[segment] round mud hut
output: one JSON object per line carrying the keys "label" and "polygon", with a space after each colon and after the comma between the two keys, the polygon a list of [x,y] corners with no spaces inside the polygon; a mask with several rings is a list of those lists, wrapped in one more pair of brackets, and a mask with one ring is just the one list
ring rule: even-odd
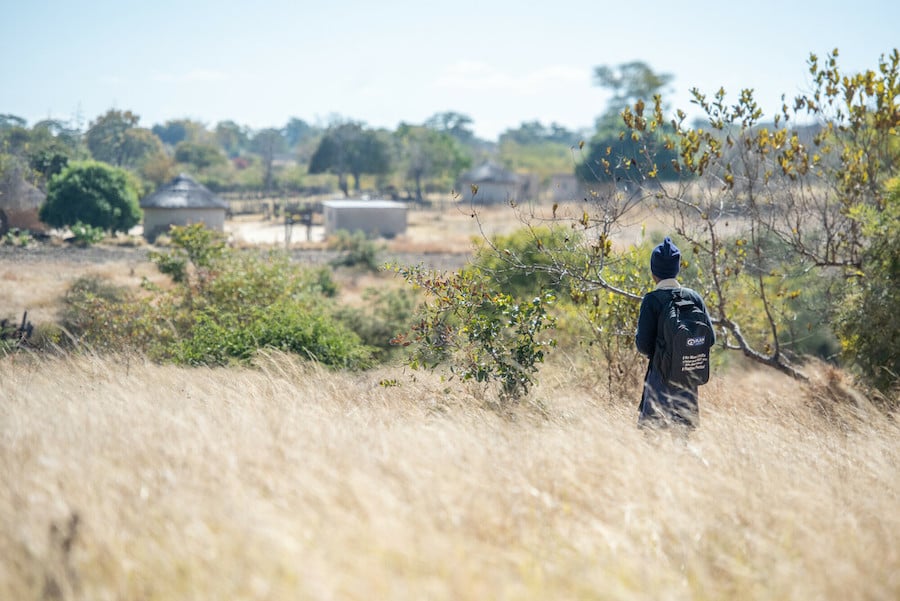
{"label": "round mud hut", "polygon": [[170,227],[174,225],[183,226],[201,223],[210,229],[223,232],[228,204],[188,175],[182,173],[153,193],[141,199],[140,206],[144,215],[143,236],[151,243],[160,235],[167,233]]}
{"label": "round mud hut", "polygon": [[14,171],[0,179],[0,236],[4,235],[11,229],[26,230],[32,233],[46,233],[48,227],[39,220],[39,210],[46,198],[45,194],[24,179],[20,172]]}

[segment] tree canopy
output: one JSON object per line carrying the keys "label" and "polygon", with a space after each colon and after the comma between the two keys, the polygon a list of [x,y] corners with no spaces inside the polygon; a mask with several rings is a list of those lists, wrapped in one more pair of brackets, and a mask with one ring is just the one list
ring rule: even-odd
{"label": "tree canopy", "polygon": [[137,192],[126,171],[98,161],[73,162],[49,182],[47,198],[39,212],[41,220],[54,227],[73,226],[79,222],[104,229],[112,233],[126,232],[140,222],[141,216]]}
{"label": "tree canopy", "polygon": [[648,101],[661,92],[674,78],[671,74],[655,72],[650,66],[641,61],[633,61],[615,66],[603,65],[595,67],[594,74],[595,83],[600,86],[611,91],[613,95],[605,113],[615,115],[625,108],[641,99]]}
{"label": "tree canopy", "polygon": [[426,126],[402,124],[398,128],[396,134],[401,160],[407,177],[414,182],[415,197],[418,202],[423,201],[422,186],[424,179],[444,176],[449,173],[457,174],[471,166],[471,158],[457,139],[445,131],[439,131]]}
{"label": "tree canopy", "polygon": [[559,279],[595,325],[602,345],[621,337],[623,349],[631,347],[638,302],[649,286],[646,263],[654,239],[624,251],[611,244],[619,228],[651,211],[665,222],[653,235],[670,234],[682,250],[683,277],[705,296],[723,348],[802,379],[804,353],[813,352],[834,361],[837,345],[825,341],[841,335],[841,349],[870,375],[870,382],[888,391],[897,387],[896,318],[875,306],[891,307],[896,265],[896,196],[888,183],[900,173],[900,109],[900,53],[896,50],[880,59],[876,69],[849,73],[840,68],[837,50],[823,58],[811,54],[808,65],[814,89],[787,101],[767,121],[751,90],[743,90],[731,101],[723,88],[709,96],[696,89],[691,92],[706,116],[700,125],[688,126],[682,109],[667,117],[662,94],[635,99],[629,90],[651,91],[664,79],[639,69],[641,86],[629,86],[625,77],[613,80],[620,98],[634,100],[619,111],[618,139],[631,142],[625,149],[599,139],[592,142],[587,160],[607,174],[624,173],[639,186],[628,190],[606,185],[591,185],[583,212],[554,215],[573,231],[560,242],[543,237],[525,212],[520,215],[545,258],[539,265],[499,246],[492,247],[508,270],[544,271]]}
{"label": "tree canopy", "polygon": [[[650,180],[661,181],[677,179],[677,174],[672,165],[677,159],[675,148],[663,142],[661,135],[670,127],[663,115],[666,105],[661,91],[672,79],[671,74],[657,73],[645,63],[636,61],[614,67],[602,66],[595,67],[595,80],[597,84],[612,91],[613,96],[606,110],[597,120],[595,133],[589,142],[587,152],[581,162],[576,168],[576,173],[582,181],[589,183],[602,183],[615,182],[632,191],[649,183],[644,174],[653,171]],[[660,103],[659,120],[653,128],[623,130],[622,114],[626,111],[638,113],[643,119],[645,110],[656,102]],[[654,169],[644,169],[643,166],[652,155],[654,164]]]}
{"label": "tree canopy", "polygon": [[164,154],[162,142],[151,130],[138,127],[140,117],[130,111],[110,110],[92,122],[85,135],[86,144],[94,159],[119,167],[138,167],[147,159]]}
{"label": "tree canopy", "polygon": [[316,150],[310,160],[309,169],[310,174],[330,172],[338,176],[339,186],[345,195],[349,195],[349,187],[346,178],[347,173],[354,177],[354,189],[358,191],[360,187],[360,177],[363,173],[376,175],[387,173],[391,166],[390,145],[375,130],[365,129],[361,123],[347,122],[332,126],[324,134]]}

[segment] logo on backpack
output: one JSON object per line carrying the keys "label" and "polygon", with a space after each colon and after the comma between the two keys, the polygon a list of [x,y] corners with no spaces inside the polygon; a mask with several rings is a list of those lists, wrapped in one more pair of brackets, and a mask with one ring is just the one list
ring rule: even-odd
{"label": "logo on backpack", "polygon": [[653,359],[655,368],[669,384],[690,388],[707,383],[709,379],[710,363],[710,351],[714,338],[705,312],[701,306],[679,289],[672,292],[672,298],[665,303],[659,318],[656,350]]}

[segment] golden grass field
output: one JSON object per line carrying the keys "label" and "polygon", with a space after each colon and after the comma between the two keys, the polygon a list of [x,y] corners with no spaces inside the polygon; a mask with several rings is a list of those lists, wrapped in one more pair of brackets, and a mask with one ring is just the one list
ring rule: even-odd
{"label": "golden grass field", "polygon": [[[688,440],[636,429],[636,398],[610,397],[599,369],[585,357],[559,352],[542,369],[532,395],[508,415],[489,409],[482,391],[432,374],[392,366],[361,373],[334,372],[278,354],[262,354],[252,368],[191,369],[151,363],[137,357],[83,355],[51,358],[22,353],[0,359],[0,600],[601,600],[793,600],[900,600],[900,423],[870,406],[841,371],[811,365],[807,385],[770,370],[739,368],[717,374],[701,392],[702,426]],[[87,269],[127,283],[151,272],[144,263],[64,264],[24,272],[0,261],[0,307],[38,307],[34,315],[52,315],[62,283]]]}
{"label": "golden grass field", "polygon": [[[483,407],[477,392],[428,374],[410,374],[398,368],[356,374],[332,373],[280,356],[261,357],[256,369],[187,369],[119,358],[81,357],[38,361],[22,355],[2,362],[3,382],[0,407],[0,555],[0,599],[182,600],[187,599],[415,599],[454,600],[519,599],[897,599],[900,594],[900,426],[871,409],[822,408],[829,398],[772,372],[751,371],[716,377],[702,392],[703,425],[686,443],[665,435],[646,435],[635,428],[635,400],[608,397],[595,378],[574,378],[567,365],[547,366],[530,401],[506,417]],[[384,379],[397,379],[398,386],[380,386]]]}

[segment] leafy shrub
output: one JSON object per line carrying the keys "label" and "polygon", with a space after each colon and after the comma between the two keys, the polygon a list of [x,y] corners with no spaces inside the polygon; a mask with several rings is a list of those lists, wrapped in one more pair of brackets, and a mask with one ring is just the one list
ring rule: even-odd
{"label": "leafy shrub", "polygon": [[331,263],[335,266],[357,267],[374,272],[380,270],[379,254],[382,249],[366,236],[364,232],[358,230],[351,233],[345,230],[338,230],[333,237],[328,240],[328,249],[341,251],[343,254]]}
{"label": "leafy shrub", "polygon": [[646,242],[616,254],[609,248],[605,278],[609,284],[619,290],[629,292],[631,297],[606,290],[585,290],[574,287],[570,292],[570,296],[577,310],[586,320],[590,328],[588,343],[594,350],[599,350],[605,363],[608,389],[613,396],[623,396],[629,394],[633,385],[641,379],[648,361],[636,351],[635,336],[640,306],[638,300],[652,285],[649,268],[650,245]]}
{"label": "leafy shrub", "polygon": [[417,269],[398,268],[399,273],[410,283],[423,290],[427,299],[409,335],[398,336],[394,343],[413,347],[411,367],[435,367],[448,362],[451,372],[467,380],[499,385],[500,403],[515,401],[528,393],[539,363],[544,361],[546,348],[555,345],[553,338],[541,339],[541,333],[554,325],[554,318],[547,313],[547,307],[556,300],[550,292],[527,301],[518,301],[510,295],[490,288],[486,278],[476,271],[470,270],[443,275]]}
{"label": "leafy shrub", "polygon": [[419,296],[410,290],[369,288],[363,294],[365,304],[361,307],[344,306],[337,310],[336,317],[352,331],[359,335],[364,343],[375,349],[376,357],[381,361],[385,361],[400,348],[391,342],[397,335],[410,329]]}
{"label": "leafy shrub", "polygon": [[522,228],[508,235],[498,235],[492,238],[489,244],[483,242],[477,251],[472,263],[473,269],[477,270],[498,289],[517,298],[531,298],[546,291],[553,291],[558,294],[568,292],[568,287],[550,267],[560,263],[573,263],[574,246],[580,239],[580,235],[568,228],[558,226],[552,227],[543,226],[534,228]]}
{"label": "leafy shrub", "polygon": [[190,336],[180,341],[174,355],[176,362],[194,365],[222,365],[234,360],[244,361],[252,358],[258,348],[272,348],[294,353],[329,366],[354,369],[368,367],[371,363],[371,353],[360,341],[358,336],[320,309],[282,298],[276,304],[265,307],[257,306],[245,320],[233,313],[220,314],[207,310],[195,314]]}
{"label": "leafy shrub", "polygon": [[33,240],[30,230],[20,230],[16,228],[8,231],[6,233],[2,238],[2,243],[9,246],[25,247]]}
{"label": "leafy shrub", "polygon": [[94,227],[79,220],[74,223],[70,228],[75,240],[76,245],[84,247],[101,242],[105,236],[103,228]]}
{"label": "leafy shrub", "polygon": [[96,350],[114,352],[135,351],[158,357],[166,357],[167,349],[178,337],[176,305],[160,291],[156,297],[139,297],[99,276],[82,276],[73,282],[63,299],[64,306],[61,325],[77,343],[84,344]]}
{"label": "leafy shrub", "polygon": [[141,221],[141,212],[138,202],[138,191],[128,172],[101,162],[86,161],[71,163],[60,173],[52,178],[48,186],[47,197],[39,212],[40,219],[49,225],[56,227],[72,226],[79,222],[113,232],[126,232]]}
{"label": "leafy shrub", "polygon": [[897,310],[900,305],[900,291],[897,286],[900,281],[900,180],[893,180],[889,187],[890,191],[882,209],[870,208],[861,209],[855,215],[863,227],[870,242],[863,257],[863,269],[853,278],[837,319],[836,326],[845,355],[876,387],[884,392],[896,391],[900,386],[900,317]]}
{"label": "leafy shrub", "polygon": [[151,252],[148,256],[161,272],[170,276],[177,283],[186,285],[190,288],[198,287],[202,288],[217,263],[226,253],[225,239],[223,234],[205,227],[201,223],[190,226],[174,226],[169,229],[170,245],[174,248],[167,252]]}
{"label": "leafy shrub", "polygon": [[170,234],[173,247],[169,252],[153,252],[151,258],[161,271],[172,277],[174,287],[169,292],[148,284],[142,295],[131,294],[96,277],[79,278],[67,293],[64,324],[79,340],[101,350],[138,350],[156,358],[194,365],[218,365],[251,359],[259,348],[277,348],[339,368],[363,368],[372,364],[372,352],[356,334],[333,317],[331,305],[325,300],[336,295],[337,289],[328,272],[322,269],[306,270],[292,264],[286,254],[274,252],[264,253],[234,251],[225,246],[221,237],[199,225],[172,228]]}

